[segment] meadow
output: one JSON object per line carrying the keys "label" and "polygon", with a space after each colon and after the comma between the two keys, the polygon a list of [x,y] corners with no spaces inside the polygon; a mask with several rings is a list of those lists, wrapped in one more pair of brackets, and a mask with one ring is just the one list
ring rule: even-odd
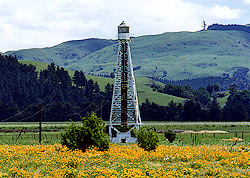
{"label": "meadow", "polygon": [[[98,151],[94,148],[90,148],[85,152],[78,150],[73,151],[68,149],[60,144],[60,135],[71,122],[47,122],[43,123],[42,144],[38,144],[38,123],[19,122],[21,123],[1,123],[0,144],[0,177],[99,177],[250,177],[250,135],[249,130],[250,122],[181,122],[145,122],[145,127],[154,127],[159,132],[160,144],[156,150],[148,152],[138,147],[137,144],[111,144],[109,150],[102,152]],[[161,132],[165,130],[173,130],[177,131],[177,137],[173,143],[169,143]],[[226,131],[229,133],[197,133],[202,130],[219,130]],[[244,141],[229,141],[223,139],[229,139],[234,137],[241,138],[243,137]],[[189,131],[188,133],[178,133],[182,130]]]}
{"label": "meadow", "polygon": [[[222,139],[231,139],[235,137],[244,139],[243,143],[240,141],[236,144],[250,144],[250,122],[152,122],[148,122],[143,122],[145,127],[152,127],[157,131],[160,138],[160,144],[168,145],[170,143],[165,140],[164,134],[163,132],[167,130],[173,130],[177,132],[176,138],[173,144],[178,145],[212,145],[216,144],[225,145],[231,145],[235,142],[226,141]],[[0,126],[0,144],[9,144],[34,145],[38,144],[39,136],[39,127],[38,123],[34,122],[2,122]],[[60,143],[61,134],[67,127],[72,122],[42,122],[42,144],[51,144]],[[227,131],[227,133],[198,133],[198,131],[206,131],[204,130],[214,131],[218,130],[223,131]],[[82,122],[76,122],[76,124],[80,124]]]}
{"label": "meadow", "polygon": [[249,146],[223,146],[219,145],[207,146],[208,145],[192,146],[160,145],[156,151],[147,152],[140,148],[136,144],[124,145],[112,144],[109,150],[104,152],[97,151],[93,148],[84,153],[78,150],[72,151],[58,144],[52,145],[38,145],[34,146],[16,145],[0,145],[0,177],[62,177],[97,177],[101,178],[106,177],[191,177],[250,177],[250,150]]}

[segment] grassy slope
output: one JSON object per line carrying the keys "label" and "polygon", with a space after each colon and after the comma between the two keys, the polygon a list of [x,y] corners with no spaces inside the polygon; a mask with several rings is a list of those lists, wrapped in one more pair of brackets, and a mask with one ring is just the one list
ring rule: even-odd
{"label": "grassy slope", "polygon": [[[235,71],[233,67],[247,66],[250,55],[249,46],[250,48],[250,34],[244,32],[230,31],[208,31],[204,32],[189,32],[167,33],[158,35],[137,37],[131,40],[131,50],[134,66],[141,66],[140,70],[134,71],[137,76],[152,75],[157,66],[156,77],[163,77],[163,72],[167,70],[167,78],[175,80],[180,79],[201,77],[208,76],[220,76],[225,72],[231,74]],[[106,47],[87,56],[82,60],[68,67],[80,69],[80,66],[88,66],[89,70],[86,72],[95,73],[102,73],[104,74],[110,71],[114,68],[116,61],[116,45],[112,45]],[[99,69],[103,67],[103,71]]]}
{"label": "grassy slope", "polygon": [[[163,71],[168,75],[164,78],[176,80],[180,79],[201,77],[208,76],[219,76],[225,73],[231,74],[236,70],[235,67],[247,67],[249,63],[248,60],[250,57],[250,33],[234,31],[201,31],[197,32],[188,32],[166,33],[156,35],[144,36],[133,38],[130,44],[134,67],[141,66],[141,69],[135,71],[135,76],[151,76],[156,68],[156,77],[164,77]],[[66,68],[82,70],[86,73],[101,74],[108,74],[113,71],[116,65],[116,61],[117,47],[112,40],[91,39],[87,40],[82,40],[66,42],[51,48],[35,49],[24,50],[6,53],[16,55],[21,59],[30,60],[40,60],[49,63],[54,60],[56,65],[64,66]]]}
{"label": "grassy slope", "polygon": [[[147,99],[151,102],[154,102],[160,105],[168,105],[168,103],[172,100],[177,103],[180,103],[184,101],[184,99],[182,98],[169,95],[156,92],[152,91],[152,89],[150,83],[150,79],[142,77],[137,77],[136,80],[136,85],[138,93],[139,103],[145,102],[146,98]],[[87,79],[91,79],[99,84],[101,90],[104,91],[105,85],[108,83],[112,84],[114,83],[114,79],[103,77],[96,76],[90,75],[85,75]],[[35,65],[38,71],[42,70],[47,68],[48,64],[36,61],[28,61],[20,60],[19,62],[23,63],[24,64],[28,64]],[[69,75],[72,77],[74,73],[74,71],[70,70],[68,70]],[[164,86],[164,85],[158,82],[157,85]]]}
{"label": "grassy slope", "polygon": [[110,40],[100,39],[90,38],[92,39],[78,40],[68,41],[60,44],[53,47],[39,48],[35,48],[27,49],[16,51],[9,51],[4,54],[11,55],[16,55],[19,60],[25,60],[38,61],[46,63],[54,63],[59,66],[64,66],[64,67],[72,63],[72,62],[76,62],[80,59],[81,59],[95,51],[102,49],[104,47],[111,45],[115,43],[115,41]]}
{"label": "grassy slope", "polygon": [[218,98],[217,100],[221,107],[224,108],[225,104],[226,106],[227,98],[228,98],[230,94],[229,95],[229,91],[226,91],[223,93],[227,94],[222,98]]}
{"label": "grassy slope", "polygon": [[36,66],[37,71],[40,72],[38,71],[43,70],[47,68],[48,64],[46,63],[41,62],[37,61],[23,60],[19,60],[19,64],[20,63],[28,65],[32,65]]}

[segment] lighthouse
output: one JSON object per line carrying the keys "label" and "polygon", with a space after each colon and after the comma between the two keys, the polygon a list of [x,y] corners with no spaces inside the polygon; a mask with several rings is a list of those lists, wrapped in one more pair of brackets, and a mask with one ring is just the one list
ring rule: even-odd
{"label": "lighthouse", "polygon": [[136,138],[131,135],[131,129],[139,129],[140,125],[142,125],[139,111],[139,107],[133,71],[130,48],[129,44],[130,40],[129,29],[130,27],[123,21],[118,27],[118,43],[117,62],[113,92],[109,124],[109,137],[111,142],[116,143],[131,143],[136,142]]}

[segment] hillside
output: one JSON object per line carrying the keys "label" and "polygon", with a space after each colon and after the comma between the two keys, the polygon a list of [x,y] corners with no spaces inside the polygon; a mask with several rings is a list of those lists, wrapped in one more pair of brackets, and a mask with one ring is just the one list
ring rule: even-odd
{"label": "hillside", "polygon": [[[153,102],[159,105],[165,106],[166,105],[172,100],[176,103],[181,103],[185,100],[182,98],[173,96],[157,92],[152,91],[150,79],[143,77],[137,77],[136,80],[136,84],[138,93],[139,103],[145,102],[147,98],[150,102]],[[110,78],[103,77],[90,75],[85,75],[88,80],[91,79],[99,84],[101,90],[104,91],[105,87],[106,84],[107,86],[107,83],[113,84],[114,82],[114,80]],[[34,61],[29,61],[21,60],[18,62],[29,65],[30,64],[36,66],[37,70],[39,71],[47,68],[48,64],[42,62]],[[67,70],[70,76],[72,77],[74,73],[75,72],[71,70]],[[165,85],[157,81],[156,85],[163,87]]]}
{"label": "hillside", "polygon": [[[155,71],[155,76],[171,80],[189,79],[194,78],[212,76],[221,76],[227,74],[231,75],[241,67],[248,67],[250,55],[250,34],[242,31],[201,31],[197,32],[187,32],[165,33],[157,35],[144,36],[132,38],[131,43],[131,52],[136,76],[152,76]],[[48,63],[54,62],[57,65],[74,70],[81,70],[87,73],[96,75],[100,74],[107,75],[111,73],[116,67],[116,58],[117,46],[115,41],[100,39],[86,39],[88,40],[69,41],[50,48],[35,49],[31,49],[7,52],[6,54],[15,55],[20,59],[40,61]]]}
{"label": "hillside", "polygon": [[103,48],[107,46],[111,45],[115,43],[115,41],[109,40],[90,38],[91,39],[69,41],[62,43],[53,47],[41,48],[42,49],[37,48],[27,49],[16,51],[10,51],[5,53],[6,54],[15,56],[16,55],[19,60],[23,60],[38,61],[50,64],[50,63],[54,63],[59,66],[66,66],[81,59],[82,59],[90,54]]}

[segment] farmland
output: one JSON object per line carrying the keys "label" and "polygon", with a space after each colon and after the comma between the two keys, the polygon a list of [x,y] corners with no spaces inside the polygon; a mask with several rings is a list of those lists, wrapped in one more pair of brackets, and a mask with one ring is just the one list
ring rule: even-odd
{"label": "farmland", "polygon": [[[177,133],[177,137],[173,144],[180,145],[200,145],[204,144],[211,145],[215,144],[226,145],[231,145],[234,143],[222,140],[225,139],[229,139],[235,137],[239,137],[244,139],[244,143],[237,143],[240,144],[250,144],[250,122],[144,122],[144,127],[152,127],[156,129],[158,133],[160,138],[161,144],[170,144],[164,140],[164,135],[162,132],[166,130],[175,130]],[[38,123],[32,122],[17,122],[13,123],[9,122],[3,122],[0,126],[0,144],[17,144],[34,145],[38,144],[39,133],[38,132]],[[59,143],[60,139],[61,131],[62,133],[71,122],[44,122],[42,125],[42,144],[52,144]],[[227,133],[198,133],[198,131],[202,131],[207,130],[214,131],[216,130],[227,131]],[[183,131],[190,131],[188,132],[181,132]]]}
{"label": "farmland", "polygon": [[[84,153],[78,150],[72,151],[60,145],[60,133],[64,131],[71,122],[44,122],[42,125],[43,129],[42,136],[42,145],[38,144],[38,123],[26,122],[14,123],[7,122],[1,123],[0,142],[0,177],[223,177],[250,177],[250,135],[249,130],[250,122],[144,122],[145,127],[154,127],[159,132],[160,144],[156,150],[148,152],[138,147],[137,144],[111,144],[110,149],[104,152],[97,151],[94,147]],[[177,137],[173,143],[169,143],[161,132],[165,130],[175,130],[177,133]],[[216,131],[215,130],[227,131],[227,133],[198,133],[202,130]],[[242,138],[243,136],[243,141],[231,141],[227,140],[235,137]]]}

